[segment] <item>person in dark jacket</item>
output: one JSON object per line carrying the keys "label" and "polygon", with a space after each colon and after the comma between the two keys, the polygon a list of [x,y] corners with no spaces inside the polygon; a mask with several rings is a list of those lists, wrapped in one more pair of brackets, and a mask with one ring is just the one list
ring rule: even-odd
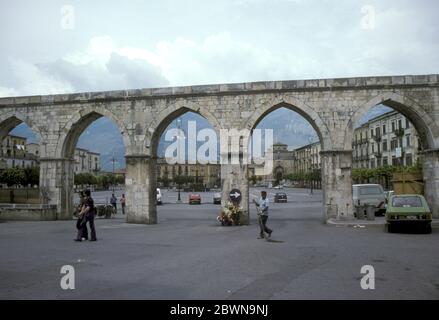
{"label": "person in dark jacket", "polygon": [[79,234],[79,230],[81,230],[83,232],[79,235],[78,233],[78,238],[81,238],[81,240],[88,240],[88,229],[85,223],[83,226],[81,225],[83,220],[85,217],[84,216],[80,214],[84,206],[85,200],[85,196],[84,191],[80,191],[79,196],[80,194],[80,202],[77,209],[77,214],[78,212],[76,226]]}
{"label": "person in dark jacket", "polygon": [[115,211],[116,214],[117,212],[117,199],[115,195],[113,193],[110,200],[110,204],[114,207]]}
{"label": "person in dark jacket", "polygon": [[94,201],[91,196],[90,190],[87,190],[83,193],[85,193],[84,204],[83,208],[80,213],[80,215],[84,217],[81,223],[80,228],[78,231],[78,235],[75,241],[82,241],[82,235],[88,221],[90,229],[90,233],[91,238],[90,241],[97,241],[94,220],[96,213],[96,209],[94,205]]}

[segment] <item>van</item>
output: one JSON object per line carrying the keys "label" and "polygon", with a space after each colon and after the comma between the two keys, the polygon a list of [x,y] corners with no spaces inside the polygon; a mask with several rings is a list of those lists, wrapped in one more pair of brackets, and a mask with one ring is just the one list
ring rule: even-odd
{"label": "van", "polygon": [[352,186],[353,202],[353,206],[362,206],[365,204],[370,204],[375,206],[375,213],[382,214],[386,213],[386,196],[384,190],[382,186],[378,184],[357,184]]}

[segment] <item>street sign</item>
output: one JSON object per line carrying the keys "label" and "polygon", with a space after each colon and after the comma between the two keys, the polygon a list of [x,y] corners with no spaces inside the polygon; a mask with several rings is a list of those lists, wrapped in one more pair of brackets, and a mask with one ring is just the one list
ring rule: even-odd
{"label": "street sign", "polygon": [[236,203],[240,203],[242,198],[242,195],[240,190],[238,189],[232,189],[229,193],[230,202],[231,201]]}
{"label": "street sign", "polygon": [[400,158],[402,156],[402,152],[401,147],[397,147],[395,150],[395,156],[396,158]]}

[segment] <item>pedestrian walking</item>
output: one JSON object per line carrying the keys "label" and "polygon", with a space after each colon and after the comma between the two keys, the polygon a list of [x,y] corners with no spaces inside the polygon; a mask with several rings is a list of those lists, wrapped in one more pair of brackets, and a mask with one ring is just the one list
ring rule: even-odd
{"label": "pedestrian walking", "polygon": [[79,195],[80,197],[80,202],[77,209],[77,218],[76,227],[78,231],[78,237],[76,238],[83,240],[88,240],[88,229],[86,225],[87,224],[82,225],[83,220],[85,220],[85,218],[83,214],[81,214],[82,211],[84,207],[85,200],[85,196],[84,191],[80,191]]}
{"label": "pedestrian walking", "polygon": [[83,241],[82,236],[83,232],[86,227],[87,221],[89,224],[90,230],[90,234],[91,238],[90,241],[97,241],[95,228],[94,221],[96,213],[96,209],[94,205],[94,201],[91,196],[90,190],[85,190],[84,194],[85,194],[83,209],[81,210],[80,214],[83,218],[78,231],[77,239],[76,237],[75,241]]}
{"label": "pedestrian walking", "polygon": [[258,202],[254,199],[253,201],[256,205],[258,208],[258,216],[260,229],[260,233],[258,239],[262,239],[265,238],[265,233],[267,233],[268,234],[267,239],[271,237],[272,231],[271,229],[267,227],[266,222],[267,224],[268,216],[269,202],[267,196],[267,192],[265,191],[261,191],[261,197]]}
{"label": "pedestrian walking", "polygon": [[122,194],[122,196],[120,200],[122,210],[122,214],[125,214],[125,210],[126,202],[125,194]]}
{"label": "pedestrian walking", "polygon": [[112,196],[110,200],[110,204],[114,207],[115,211],[115,215],[117,212],[117,199],[113,193]]}

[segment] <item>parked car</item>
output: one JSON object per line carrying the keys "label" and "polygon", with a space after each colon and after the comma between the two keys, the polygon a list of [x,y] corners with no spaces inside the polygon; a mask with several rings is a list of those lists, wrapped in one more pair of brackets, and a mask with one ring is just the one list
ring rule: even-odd
{"label": "parked car", "polygon": [[357,184],[352,186],[353,190],[353,202],[354,206],[361,206],[365,204],[370,204],[375,206],[375,214],[384,214],[386,211],[386,196],[383,189],[381,185],[377,184]]}
{"label": "parked car", "polygon": [[221,193],[220,193],[216,192],[218,193],[214,193],[213,198],[213,203],[216,204],[221,204]]}
{"label": "parked car", "polygon": [[286,203],[287,201],[287,195],[284,193],[276,193],[274,197],[274,202],[277,203],[283,202]]}
{"label": "parked car", "polygon": [[387,204],[391,196],[393,196],[395,194],[393,190],[389,190],[391,191],[385,191],[386,201],[385,207],[387,210]]}
{"label": "parked car", "polygon": [[425,199],[422,195],[412,194],[404,194],[402,195],[397,195],[391,196],[388,202],[386,214],[386,228],[388,232],[393,232],[397,226],[408,225],[414,226],[421,229],[425,233],[431,233],[432,229],[431,227],[432,215],[429,207]]}
{"label": "parked car", "polygon": [[162,203],[162,197],[160,188],[157,188],[157,198],[156,200],[158,205],[161,205]]}
{"label": "parked car", "polygon": [[190,193],[189,196],[189,204],[201,204],[201,196],[198,194],[194,193]]}

